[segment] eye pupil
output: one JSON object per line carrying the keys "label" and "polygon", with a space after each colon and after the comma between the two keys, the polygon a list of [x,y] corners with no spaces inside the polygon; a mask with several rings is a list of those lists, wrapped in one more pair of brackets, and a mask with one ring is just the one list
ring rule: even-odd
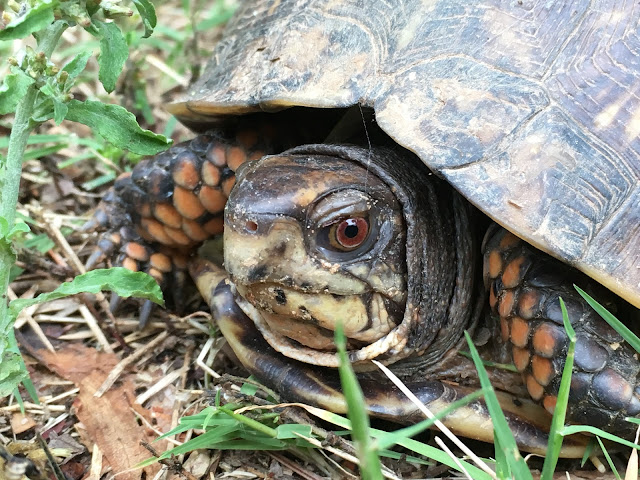
{"label": "eye pupil", "polygon": [[352,224],[353,225],[348,225],[344,230],[344,234],[347,238],[351,239],[355,238],[358,234],[359,229],[356,225]]}

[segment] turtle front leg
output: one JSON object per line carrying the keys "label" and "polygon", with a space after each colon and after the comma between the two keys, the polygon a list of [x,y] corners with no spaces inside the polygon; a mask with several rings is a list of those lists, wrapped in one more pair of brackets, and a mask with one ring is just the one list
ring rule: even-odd
{"label": "turtle front leg", "polygon": [[591,425],[629,437],[635,430],[635,425],[623,419],[640,416],[640,365],[635,350],[589,306],[573,287],[574,282],[587,290],[592,283],[587,277],[544,254],[505,230],[499,229],[486,243],[484,257],[484,280],[489,292],[491,309],[500,317],[501,337],[511,351],[516,368],[521,372],[529,394],[552,414],[554,410],[568,346],[568,338],[564,329],[559,299],[564,299],[570,321],[577,335],[574,366],[566,418],[570,423]]}
{"label": "turtle front leg", "polygon": [[[273,140],[273,132],[260,130],[260,125],[248,124],[247,128],[241,127],[204,134],[139,163],[132,171],[121,175],[99,205],[93,217],[85,226],[85,230],[95,229],[106,230],[99,241],[96,249],[87,261],[87,269],[92,268],[105,258],[112,260],[114,265],[148,273],[156,279],[164,291],[171,291],[176,308],[180,309],[183,295],[182,289],[186,278],[187,260],[196,247],[205,240],[223,232],[223,212],[230,191],[235,181],[235,171],[245,161],[257,159],[282,147]],[[144,327],[150,312],[150,303],[146,302],[141,311],[140,325]],[[112,309],[116,308],[119,300],[115,295],[112,299]]]}

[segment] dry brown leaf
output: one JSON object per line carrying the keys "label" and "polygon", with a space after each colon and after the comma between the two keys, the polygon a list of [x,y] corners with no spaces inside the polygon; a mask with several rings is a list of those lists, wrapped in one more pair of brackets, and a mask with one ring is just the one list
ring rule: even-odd
{"label": "dry brown leaf", "polygon": [[[101,397],[95,397],[94,394],[119,360],[117,355],[105,353],[77,344],[72,344],[55,354],[43,350],[39,351],[42,359],[48,367],[62,377],[73,382],[80,390],[74,404],[77,416],[84,426],[88,434],[103,452],[105,460],[109,463],[114,473],[119,473],[118,480],[140,480],[143,470],[127,472],[140,462],[150,457],[149,452],[139,445],[141,440],[150,441],[146,429],[138,424],[131,408],[135,399],[134,386],[130,376],[122,375],[117,383]],[[161,466],[156,464],[144,469],[148,478],[152,478]]]}
{"label": "dry brown leaf", "polygon": [[35,426],[36,424],[32,417],[23,414],[18,412],[11,416],[11,428],[14,435],[17,435],[27,431]]}

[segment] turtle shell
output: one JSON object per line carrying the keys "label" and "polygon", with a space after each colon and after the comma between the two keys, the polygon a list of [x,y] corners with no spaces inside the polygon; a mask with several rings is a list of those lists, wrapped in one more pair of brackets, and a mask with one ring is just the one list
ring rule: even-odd
{"label": "turtle shell", "polygon": [[169,111],[192,124],[255,111],[276,111],[293,106],[340,108],[357,104],[373,108],[377,123],[391,138],[414,153],[490,217],[530,243],[576,267],[640,308],[640,9],[632,1],[563,1],[445,0],[426,2],[415,0],[337,0],[326,2],[307,0],[255,0],[242,6],[226,29],[204,74],[184,101],[171,105]]}

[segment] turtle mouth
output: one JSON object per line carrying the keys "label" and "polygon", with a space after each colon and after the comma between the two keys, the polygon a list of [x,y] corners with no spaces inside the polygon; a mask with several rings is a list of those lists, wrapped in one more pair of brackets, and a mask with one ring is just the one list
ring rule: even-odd
{"label": "turtle mouth", "polygon": [[272,331],[308,347],[326,351],[335,351],[334,333],[340,324],[349,342],[349,349],[360,348],[383,337],[396,327],[394,312],[390,312],[395,306],[388,307],[390,301],[378,293],[369,291],[358,295],[338,295],[330,293],[306,292],[276,283],[261,283],[249,285],[236,284],[236,292],[259,310],[264,321]]}

